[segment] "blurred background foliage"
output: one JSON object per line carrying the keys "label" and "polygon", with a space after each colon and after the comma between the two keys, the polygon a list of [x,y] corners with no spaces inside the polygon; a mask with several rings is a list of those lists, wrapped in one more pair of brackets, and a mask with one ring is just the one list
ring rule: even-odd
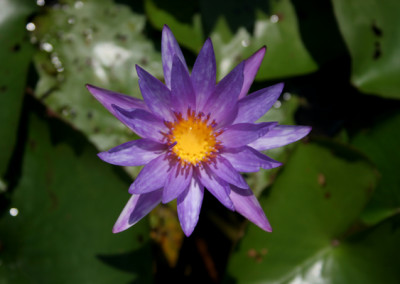
{"label": "blurred background foliage", "polygon": [[[122,0],[0,0],[0,283],[151,283],[171,280],[195,283],[400,283],[400,215],[400,131],[400,1],[338,0],[327,1],[271,0],[225,1],[219,0],[173,1],[151,0],[136,1]],[[141,98],[133,65],[138,64],[159,78],[163,78],[160,52],[161,30],[164,23],[169,25],[181,45],[190,67],[207,36],[214,41],[219,79],[241,61],[263,46],[267,45],[267,52],[252,88],[254,90],[282,81],[286,83],[282,97],[261,120],[313,126],[313,132],[303,141],[266,153],[285,163],[281,168],[245,175],[247,180],[257,195],[274,229],[273,233],[267,233],[226,209],[213,198],[206,194],[198,226],[190,238],[184,238],[178,222],[175,203],[157,207],[149,216],[129,230],[116,235],[111,233],[112,226],[129,197],[127,190],[139,169],[114,167],[100,161],[95,154],[137,137],[104,109],[87,91],[84,85],[88,83]]]}

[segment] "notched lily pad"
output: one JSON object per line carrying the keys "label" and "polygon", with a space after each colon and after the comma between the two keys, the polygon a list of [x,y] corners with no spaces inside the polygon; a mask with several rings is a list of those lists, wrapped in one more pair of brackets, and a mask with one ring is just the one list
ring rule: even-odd
{"label": "notched lily pad", "polygon": [[352,67],[351,82],[364,93],[378,95],[391,98],[400,98],[400,82],[398,79],[400,76],[400,40],[398,27],[400,24],[400,19],[397,14],[400,9],[400,2],[395,0],[390,0],[382,2],[356,0],[352,1],[340,0],[332,2],[340,29],[352,58]]}

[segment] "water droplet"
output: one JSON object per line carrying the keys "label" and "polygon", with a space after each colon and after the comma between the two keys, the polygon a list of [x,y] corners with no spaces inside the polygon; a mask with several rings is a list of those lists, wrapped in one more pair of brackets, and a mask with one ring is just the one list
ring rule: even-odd
{"label": "water droplet", "polygon": [[79,9],[83,7],[84,3],[81,1],[77,1],[76,3],[75,1],[74,7],[77,9]]}
{"label": "water droplet", "polygon": [[51,56],[51,61],[58,72],[62,72],[64,71],[64,67],[63,69],[62,63],[56,53],[53,53]]}
{"label": "water droplet", "polygon": [[270,20],[272,23],[276,23],[280,20],[279,19],[278,15],[275,14],[270,17]]}
{"label": "water droplet", "polygon": [[74,17],[70,17],[70,19],[69,17],[67,21],[69,25],[70,23],[71,25],[75,23],[75,18]]}
{"label": "water droplet", "polygon": [[40,47],[41,49],[47,52],[49,52],[53,51],[53,46],[49,43],[45,42],[41,44]]}
{"label": "water droplet", "polygon": [[241,45],[244,47],[248,47],[249,45],[249,40],[245,40],[245,39],[241,41]]}
{"label": "water droplet", "polygon": [[283,95],[283,99],[287,101],[291,98],[291,94],[289,92],[285,92]]}
{"label": "water droplet", "polygon": [[11,208],[9,211],[10,215],[14,217],[18,215],[19,214],[19,210],[16,208]]}
{"label": "water droplet", "polygon": [[36,28],[35,24],[31,22],[29,22],[28,24],[27,22],[26,29],[27,30],[31,32],[35,30]]}
{"label": "water droplet", "polygon": [[274,108],[278,108],[277,109],[281,107],[281,102],[280,101],[276,101],[274,104]]}
{"label": "water droplet", "polygon": [[45,0],[37,0],[36,3],[38,6],[44,6],[45,4]]}

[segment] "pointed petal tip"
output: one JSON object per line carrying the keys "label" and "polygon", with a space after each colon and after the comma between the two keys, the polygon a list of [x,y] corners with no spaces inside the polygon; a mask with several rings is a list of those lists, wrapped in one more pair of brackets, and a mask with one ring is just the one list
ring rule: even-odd
{"label": "pointed petal tip", "polygon": [[262,58],[263,58],[266,52],[267,48],[267,46],[265,45],[263,46],[254,53],[253,56],[256,55],[260,55],[261,57]]}
{"label": "pointed petal tip", "polygon": [[167,24],[164,24],[163,26],[163,30],[162,31],[166,30],[167,31],[171,31],[171,30]]}
{"label": "pointed petal tip", "polygon": [[85,86],[92,95],[96,97],[97,94],[96,93],[97,89],[98,91],[99,89],[100,88],[93,85],[89,84],[85,84]]}
{"label": "pointed petal tip", "polygon": [[182,227],[182,229],[186,237],[190,237],[194,230],[194,228],[189,228],[189,229]]}
{"label": "pointed petal tip", "polygon": [[114,227],[112,229],[112,233],[116,234],[121,232],[125,230],[126,229],[121,228],[118,226],[114,225]]}

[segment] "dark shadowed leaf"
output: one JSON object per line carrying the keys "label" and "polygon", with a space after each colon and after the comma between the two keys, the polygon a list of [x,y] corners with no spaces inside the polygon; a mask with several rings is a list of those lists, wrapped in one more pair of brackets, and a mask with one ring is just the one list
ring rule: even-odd
{"label": "dark shadowed leaf", "polygon": [[368,223],[373,224],[380,222],[384,219],[400,212],[400,177],[397,170],[400,169],[400,133],[396,130],[400,124],[400,113],[396,113],[381,119],[379,122],[369,128],[359,132],[350,142],[359,149],[376,164],[381,176],[377,187],[371,200],[363,214],[363,220]]}
{"label": "dark shadowed leaf", "polygon": [[34,1],[25,0],[2,0],[0,3],[0,40],[1,44],[0,57],[0,131],[1,135],[0,144],[0,176],[3,176],[5,170],[12,153],[16,139],[16,136],[25,86],[28,67],[33,54],[33,49],[29,41],[26,29],[27,19],[29,15],[35,11],[35,5]]}
{"label": "dark shadowed leaf", "polygon": [[0,221],[0,283],[149,283],[151,278],[151,265],[148,224],[144,221],[139,222],[132,230],[115,235],[110,230],[129,197],[127,192],[130,180],[124,172],[104,163],[97,158],[95,148],[87,142],[86,138],[58,120],[47,118],[47,122],[34,113],[29,118],[29,134],[26,146],[22,170],[23,175],[17,187],[13,190],[10,214],[5,214]]}

